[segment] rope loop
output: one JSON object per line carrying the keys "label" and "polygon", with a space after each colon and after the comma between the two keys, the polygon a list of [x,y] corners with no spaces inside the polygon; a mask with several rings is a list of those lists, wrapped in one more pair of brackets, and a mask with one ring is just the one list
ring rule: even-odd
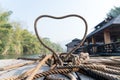
{"label": "rope loop", "polygon": [[60,16],[62,17],[57,17],[49,15],[42,15],[36,18],[34,24],[34,29],[37,37],[40,43],[46,48],[53,53],[58,60],[59,60],[60,64],[62,64],[62,61],[58,56],[56,52],[45,44],[41,39],[41,38],[38,33],[37,28],[37,24],[38,20],[46,17],[48,18],[57,19],[62,19],[70,17],[76,17],[82,19],[85,24],[85,32],[82,40],[80,44],[71,50],[66,57],[66,58],[73,52],[81,46],[82,46],[82,45],[84,42],[86,38],[88,27],[87,22],[82,16],[74,14],[69,14],[71,15]]}

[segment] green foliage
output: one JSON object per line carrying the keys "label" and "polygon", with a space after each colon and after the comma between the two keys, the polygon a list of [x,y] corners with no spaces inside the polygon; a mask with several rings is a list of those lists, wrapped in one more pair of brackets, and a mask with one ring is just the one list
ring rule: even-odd
{"label": "green foliage", "polygon": [[[60,44],[55,43],[50,41],[50,39],[48,38],[43,38],[42,41],[48,46],[52,49],[57,52],[62,52],[63,50],[63,48],[61,48]],[[45,48],[43,53],[49,53],[51,52],[46,49]],[[40,47],[43,48],[45,47]],[[42,48],[42,50],[43,50],[43,49]]]}
{"label": "green foliage", "polygon": [[[41,45],[38,40],[36,36],[37,35],[34,35],[28,31],[29,30],[23,29],[21,28],[21,24],[18,22],[14,22],[10,23],[9,20],[9,18],[12,13],[11,11],[8,11],[4,12],[0,12],[0,54],[4,55],[9,54],[28,54],[43,53],[51,53]],[[45,38],[41,39],[44,40],[42,41],[46,43],[45,44],[49,46],[53,49],[58,52],[61,52],[62,50],[62,49],[59,44],[54,43],[49,40],[50,39]]]}
{"label": "green foliage", "polygon": [[111,17],[118,17],[116,16],[120,15],[120,7],[115,7],[111,9],[107,15],[107,17],[113,16]]}

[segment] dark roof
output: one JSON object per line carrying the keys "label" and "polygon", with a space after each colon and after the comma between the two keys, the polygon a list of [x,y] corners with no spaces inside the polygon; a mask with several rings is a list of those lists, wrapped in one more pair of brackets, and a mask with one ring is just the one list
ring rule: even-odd
{"label": "dark roof", "polygon": [[76,41],[80,42],[80,39],[76,38],[72,40],[73,41],[71,42]]}
{"label": "dark roof", "polygon": [[66,45],[66,46],[73,47],[79,44],[81,41],[82,40],[76,38],[72,40],[73,41],[67,44]]}
{"label": "dark roof", "polygon": [[98,25],[103,24],[105,25],[102,26],[98,29],[94,30],[94,31],[87,35],[87,39],[88,38],[97,33],[98,32],[99,32],[110,26],[115,24],[119,24],[120,26],[120,15],[116,16],[118,17],[112,19],[109,21],[105,23],[104,24],[105,21],[105,20],[101,22],[101,23],[94,27],[100,26]]}

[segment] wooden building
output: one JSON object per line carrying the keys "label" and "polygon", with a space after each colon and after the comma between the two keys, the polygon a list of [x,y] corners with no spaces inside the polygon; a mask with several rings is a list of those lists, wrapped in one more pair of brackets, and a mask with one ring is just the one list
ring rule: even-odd
{"label": "wooden building", "polygon": [[71,41],[73,42],[71,42],[67,44],[66,43],[67,48],[67,52],[71,51],[72,49],[78,45],[81,41],[82,40],[76,38]]}
{"label": "wooden building", "polygon": [[120,14],[118,17],[114,18],[110,17],[100,23],[96,26],[95,25],[95,30],[89,34],[88,35],[86,39],[87,44],[93,43],[92,44],[100,43],[107,44],[118,41],[119,38],[120,40]]}
{"label": "wooden building", "polygon": [[[95,30],[89,34],[87,36],[86,41],[87,45],[92,45],[90,44],[94,45],[96,45],[92,47],[92,52],[94,53],[98,52],[110,52],[110,53],[118,51],[117,49],[120,47],[120,42],[119,44],[120,38],[120,15],[114,18],[110,17],[109,17],[100,23],[96,26],[95,25]],[[101,51],[98,49],[100,48],[101,50]],[[101,48],[100,47],[98,46],[101,46]]]}
{"label": "wooden building", "polygon": [[[106,18],[106,19],[94,27],[95,29],[94,31],[87,35],[86,42],[85,40],[84,46],[81,47],[85,48],[86,51],[91,54],[102,53],[120,53],[120,15],[116,17],[115,18],[111,17]],[[67,52],[68,52],[72,49],[79,43],[80,43],[80,40],[76,39],[73,40],[65,46],[67,46]],[[79,49],[81,49],[80,47]]]}

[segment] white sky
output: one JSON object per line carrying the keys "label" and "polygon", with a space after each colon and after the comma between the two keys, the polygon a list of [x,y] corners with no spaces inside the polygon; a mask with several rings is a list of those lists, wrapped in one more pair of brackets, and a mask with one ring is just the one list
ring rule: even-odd
{"label": "white sky", "polygon": [[[77,14],[82,16],[87,20],[89,28],[88,31],[88,33],[94,30],[94,26],[101,22],[101,21],[105,19],[106,15],[109,11],[109,10],[115,6],[120,6],[120,0],[0,0],[1,7],[4,9],[13,11],[13,13],[11,16],[11,20],[13,20],[24,23],[26,25],[22,26],[26,28],[30,31],[34,33],[34,26],[33,28],[34,20],[39,16],[45,14],[56,16],[61,16],[69,14]],[[42,37],[49,37],[51,41],[60,42],[75,39],[73,38],[77,38],[81,39],[83,35],[84,31],[84,26],[82,23],[82,21],[76,18],[68,18],[62,21],[63,20],[58,20],[58,21],[46,18],[41,20],[40,20],[38,24],[39,28],[39,32]]]}

